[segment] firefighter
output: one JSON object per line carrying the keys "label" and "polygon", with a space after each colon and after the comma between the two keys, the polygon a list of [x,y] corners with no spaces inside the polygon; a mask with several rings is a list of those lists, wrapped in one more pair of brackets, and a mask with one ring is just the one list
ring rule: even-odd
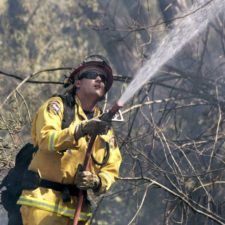
{"label": "firefighter", "polygon": [[[121,155],[115,139],[113,131],[109,122],[105,122],[100,119],[101,111],[97,105],[98,102],[102,100],[107,92],[111,88],[113,81],[112,70],[106,59],[98,55],[92,55],[72,71],[65,85],[67,89],[66,97],[69,104],[73,106],[73,116],[72,121],[66,128],[62,128],[62,124],[65,119],[65,106],[61,97],[59,96],[52,97],[40,107],[33,121],[32,128],[32,140],[34,145],[38,146],[38,150],[33,157],[23,185],[24,189],[17,203],[21,206],[21,212],[23,225],[66,225],[73,224],[73,219],[78,199],[78,190],[81,189],[85,191],[85,200],[82,207],[78,225],[88,224],[92,215],[91,212],[91,205],[87,193],[91,192],[95,195],[99,195],[108,191],[118,175],[121,162]],[[92,135],[97,135],[94,143],[88,171],[83,171],[80,165],[82,165],[89,140]]]}

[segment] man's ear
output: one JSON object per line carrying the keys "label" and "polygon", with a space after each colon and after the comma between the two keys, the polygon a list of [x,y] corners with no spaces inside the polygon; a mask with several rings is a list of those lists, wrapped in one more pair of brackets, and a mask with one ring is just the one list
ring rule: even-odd
{"label": "man's ear", "polygon": [[74,82],[76,88],[79,88],[81,83],[81,80],[75,80],[75,84]]}

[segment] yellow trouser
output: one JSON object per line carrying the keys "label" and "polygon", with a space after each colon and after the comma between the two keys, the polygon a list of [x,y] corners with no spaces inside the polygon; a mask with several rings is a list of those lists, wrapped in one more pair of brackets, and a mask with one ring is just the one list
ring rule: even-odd
{"label": "yellow trouser", "polygon": [[[57,213],[47,211],[33,207],[22,205],[20,210],[21,210],[22,219],[23,221],[23,225],[73,225],[73,221],[71,218],[64,216],[56,214]],[[87,222],[79,222],[78,225],[89,225],[89,223]]]}

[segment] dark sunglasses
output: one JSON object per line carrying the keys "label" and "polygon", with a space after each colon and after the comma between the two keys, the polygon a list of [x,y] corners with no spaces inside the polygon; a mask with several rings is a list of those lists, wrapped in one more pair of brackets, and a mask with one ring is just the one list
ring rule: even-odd
{"label": "dark sunglasses", "polygon": [[93,80],[97,78],[98,76],[100,77],[102,82],[105,84],[107,83],[107,79],[106,74],[100,72],[94,71],[88,71],[81,73],[78,78],[80,80],[84,78],[87,79],[93,79]]}

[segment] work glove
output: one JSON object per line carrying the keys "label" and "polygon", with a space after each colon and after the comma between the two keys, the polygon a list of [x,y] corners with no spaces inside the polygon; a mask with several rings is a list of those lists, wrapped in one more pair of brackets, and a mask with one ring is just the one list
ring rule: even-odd
{"label": "work glove", "polygon": [[85,121],[75,127],[75,131],[74,134],[75,140],[80,140],[78,139],[86,135],[93,136],[101,134],[106,134],[109,129],[110,129],[111,123],[107,121],[100,120],[99,118],[93,118],[93,119]]}
{"label": "work glove", "polygon": [[98,190],[100,186],[100,179],[97,175],[92,173],[89,171],[82,171],[82,170],[78,168],[75,178],[74,182],[77,187],[82,190],[92,189],[93,190]]}

